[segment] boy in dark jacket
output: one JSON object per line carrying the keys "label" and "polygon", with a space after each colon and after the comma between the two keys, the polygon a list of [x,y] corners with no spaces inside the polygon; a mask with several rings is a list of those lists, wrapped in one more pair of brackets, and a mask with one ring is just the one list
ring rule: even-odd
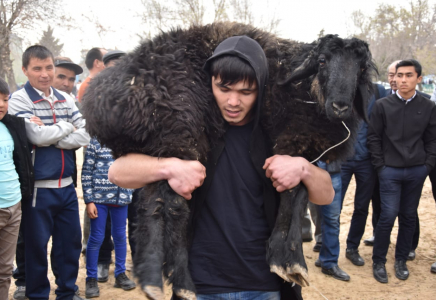
{"label": "boy in dark jacket", "polygon": [[8,299],[8,292],[10,287],[13,264],[16,248],[21,218],[21,200],[28,202],[33,188],[33,170],[26,134],[24,119],[13,116],[7,114],[8,109],[9,93],[8,87],[5,81],[0,78],[0,259],[0,299]]}
{"label": "boy in dark jacket", "polygon": [[399,228],[395,256],[395,277],[405,281],[409,275],[406,262],[412,243],[416,220],[416,213],[424,181],[426,177],[435,164],[436,156],[436,108],[434,102],[417,93],[415,89],[417,84],[422,80],[421,72],[422,68],[418,61],[410,59],[401,61],[397,64],[395,77],[397,89],[396,93],[391,95],[376,102],[372,111],[368,133],[368,147],[371,153],[372,162],[379,176],[381,203],[381,215],[376,229],[373,253],[373,273],[376,280],[382,283],[387,283],[388,279],[385,266],[390,236],[396,217],[399,216]]}

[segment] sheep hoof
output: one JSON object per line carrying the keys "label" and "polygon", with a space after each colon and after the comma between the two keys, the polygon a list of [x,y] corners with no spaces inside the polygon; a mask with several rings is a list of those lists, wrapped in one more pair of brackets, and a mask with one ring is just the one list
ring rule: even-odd
{"label": "sheep hoof", "polygon": [[305,287],[309,286],[309,281],[307,269],[303,268],[301,265],[297,264],[293,264],[292,266],[288,266],[286,270],[287,275],[290,281],[295,282],[295,283],[301,285],[299,286]]}
{"label": "sheep hoof", "polygon": [[274,265],[270,265],[270,272],[274,273],[281,277],[284,280],[290,282],[288,276],[288,275],[285,269],[281,266]]}
{"label": "sheep hoof", "polygon": [[184,289],[177,289],[179,290],[174,290],[175,294],[181,299],[186,300],[195,300],[197,299],[196,294],[192,291]]}
{"label": "sheep hoof", "polygon": [[144,286],[142,289],[146,295],[148,299],[153,300],[164,300],[165,298],[163,292],[161,288],[157,286],[153,286],[147,285],[149,286]]}

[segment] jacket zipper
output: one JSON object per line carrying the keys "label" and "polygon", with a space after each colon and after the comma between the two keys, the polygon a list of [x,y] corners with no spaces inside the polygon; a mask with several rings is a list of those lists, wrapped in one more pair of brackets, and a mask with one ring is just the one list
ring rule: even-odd
{"label": "jacket zipper", "polygon": [[[64,172],[64,154],[63,149],[59,149],[61,150],[62,163],[62,167],[60,176],[59,180],[58,187],[61,188],[62,177]],[[54,108],[54,104],[59,101],[54,101],[52,106],[50,101],[47,100],[49,103],[52,110],[52,112],[54,124],[56,124],[56,117]]]}

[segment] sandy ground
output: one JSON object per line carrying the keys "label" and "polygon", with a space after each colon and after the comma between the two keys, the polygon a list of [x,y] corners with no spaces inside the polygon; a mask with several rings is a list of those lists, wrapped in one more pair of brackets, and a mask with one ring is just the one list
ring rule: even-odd
{"label": "sandy ground", "polygon": [[[430,265],[436,261],[436,233],[434,227],[436,216],[435,202],[432,194],[430,181],[426,179],[419,207],[419,214],[421,222],[421,234],[419,246],[416,252],[416,259],[408,264],[410,275],[409,279],[405,281],[398,280],[394,273],[394,251],[398,227],[396,223],[393,231],[388,256],[387,269],[389,276],[389,284],[380,284],[372,277],[372,264],[371,260],[372,248],[361,244],[360,253],[367,263],[361,267],[355,266],[345,258],[345,243],[353,211],[353,205],[355,186],[354,179],[351,183],[346,195],[341,216],[341,231],[340,235],[341,251],[338,265],[351,276],[351,280],[347,282],[338,281],[321,273],[320,269],[313,264],[319,255],[311,250],[315,242],[304,243],[304,251],[309,272],[311,286],[303,289],[303,298],[311,300],[338,299],[436,299],[435,293],[436,289],[436,275],[430,272]],[[99,283],[100,291],[100,299],[127,299],[145,299],[144,295],[138,287],[134,290],[128,292],[113,287],[114,283],[113,271],[115,265],[111,264],[109,281],[105,283]],[[82,297],[84,297],[86,272],[85,263],[81,256],[79,274],[77,281]],[[82,221],[85,205],[83,201],[81,186],[77,188],[81,217]],[[48,276],[52,287],[50,300],[57,298],[54,292],[55,287],[53,275],[50,271]],[[364,239],[372,236],[372,229],[371,222],[367,222],[366,231],[364,235]],[[78,165],[81,166],[83,158],[82,152],[80,148],[77,152]],[[128,248],[127,263],[131,265],[130,252]],[[13,283],[10,290],[10,299],[15,289]],[[167,299],[170,299],[170,290],[166,288]],[[132,279],[133,275],[129,272],[125,273]],[[51,246],[50,242],[49,251]]]}

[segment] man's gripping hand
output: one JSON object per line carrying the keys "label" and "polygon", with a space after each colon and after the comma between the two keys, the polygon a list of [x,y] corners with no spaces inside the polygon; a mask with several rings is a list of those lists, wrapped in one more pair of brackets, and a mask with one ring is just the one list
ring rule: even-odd
{"label": "man's gripping hand", "polygon": [[279,193],[292,188],[299,184],[307,175],[308,166],[309,162],[305,159],[300,157],[293,157],[286,155],[274,155],[266,160],[263,169],[266,170],[266,176],[271,179],[275,188]]}
{"label": "man's gripping hand", "polygon": [[192,194],[194,190],[202,185],[206,176],[206,169],[201,163],[197,161],[193,161],[183,160],[176,158],[169,158],[168,161],[167,176],[165,176],[171,188],[178,194],[188,200],[192,199]]}

